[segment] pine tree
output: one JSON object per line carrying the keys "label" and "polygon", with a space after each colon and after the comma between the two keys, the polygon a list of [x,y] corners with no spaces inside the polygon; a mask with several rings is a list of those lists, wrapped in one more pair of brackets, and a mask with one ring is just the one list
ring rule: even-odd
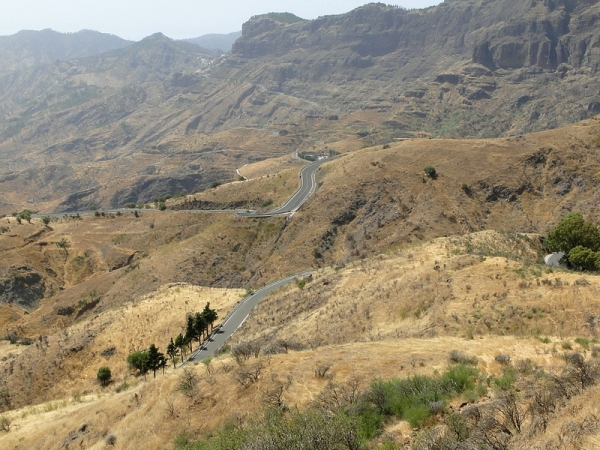
{"label": "pine tree", "polygon": [[97,378],[102,385],[102,386],[106,386],[111,380],[112,377],[110,368],[108,367],[100,367],[97,373]]}
{"label": "pine tree", "polygon": [[206,322],[210,324],[211,332],[213,331],[213,327],[214,323],[218,318],[218,315],[215,309],[210,309],[210,304],[208,301],[202,313],[202,314],[206,320]]}
{"label": "pine tree", "polygon": [[162,367],[163,367],[163,361],[167,361],[166,360],[163,353],[159,352],[157,347],[153,344],[151,344],[148,351],[148,368],[153,371],[154,378],[156,378],[156,371]]}
{"label": "pine tree", "polygon": [[182,360],[184,356],[185,358],[185,350],[187,345],[184,338],[182,334],[180,333],[177,337],[175,341],[175,344],[176,348],[180,349],[182,357]]}
{"label": "pine tree", "polygon": [[187,317],[187,323],[184,338],[185,342],[189,345],[190,354],[193,350],[192,343],[192,341],[196,335],[195,325],[194,321],[194,317],[190,315],[190,316]]}
{"label": "pine tree", "polygon": [[199,341],[201,346],[204,335],[204,331],[207,330],[208,326],[207,320],[205,318],[202,313],[197,312],[195,315],[194,320],[194,329]]}
{"label": "pine tree", "polygon": [[169,345],[168,343],[167,351],[167,355],[171,358],[174,365],[174,369],[176,368],[175,357],[177,356],[178,350],[176,345],[173,340],[173,338],[171,338]]}
{"label": "pine tree", "polygon": [[158,368],[162,368],[163,376],[164,376],[165,369],[168,364],[168,361],[164,354],[160,353],[159,356]]}

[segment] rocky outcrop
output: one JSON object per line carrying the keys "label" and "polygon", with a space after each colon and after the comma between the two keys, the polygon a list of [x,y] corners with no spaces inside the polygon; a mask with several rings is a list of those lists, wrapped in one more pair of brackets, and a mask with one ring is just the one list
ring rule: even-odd
{"label": "rocky outcrop", "polygon": [[259,17],[244,24],[242,37],[235,42],[232,51],[234,55],[246,58],[284,55],[295,51],[296,63],[302,63],[302,51],[315,52],[336,50],[337,60],[329,61],[331,67],[342,66],[343,61],[353,61],[352,67],[367,68],[375,62],[371,59],[359,59],[380,57],[394,53],[403,56],[395,61],[403,66],[406,57],[429,55],[467,55],[474,62],[491,69],[513,69],[532,66],[554,70],[563,63],[576,67],[600,61],[600,33],[596,31],[600,18],[600,8],[596,0],[533,0],[529,2],[515,2],[511,0],[467,1],[443,3],[437,7],[424,10],[412,10],[372,3],[343,15],[323,17],[312,21],[293,24],[279,23],[264,17]]}
{"label": "rocky outcrop", "polygon": [[44,297],[46,290],[43,277],[37,272],[29,266],[18,266],[9,268],[0,279],[0,303],[14,303],[26,309],[31,310],[37,308],[40,301]]}

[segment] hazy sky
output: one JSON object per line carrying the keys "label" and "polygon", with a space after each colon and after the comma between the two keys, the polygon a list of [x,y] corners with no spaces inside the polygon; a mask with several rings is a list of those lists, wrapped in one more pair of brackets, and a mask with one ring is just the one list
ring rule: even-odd
{"label": "hazy sky", "polygon": [[[270,12],[290,12],[309,20],[323,15],[344,13],[369,2],[369,0],[191,0],[0,0],[0,35],[10,35],[24,29],[37,30],[48,28],[63,32],[74,32],[83,29],[90,29],[115,34],[123,38],[137,40],[157,32],[161,32],[174,39],[190,38],[210,33],[226,33],[241,30],[242,23],[254,15]],[[395,4],[409,8],[421,8],[440,3],[442,0],[388,0],[389,4]]]}

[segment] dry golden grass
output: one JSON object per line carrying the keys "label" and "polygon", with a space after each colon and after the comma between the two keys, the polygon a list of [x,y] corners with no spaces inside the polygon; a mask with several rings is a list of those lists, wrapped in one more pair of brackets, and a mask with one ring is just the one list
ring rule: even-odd
{"label": "dry golden grass", "polygon": [[[0,445],[4,448],[18,447],[20,443],[30,448],[50,449],[59,446],[84,423],[88,425],[88,430],[72,443],[89,448],[104,448],[104,438],[109,435],[116,435],[119,448],[135,449],[142,443],[148,449],[168,448],[177,434],[185,432],[193,436],[217,426],[230,417],[257,416],[264,404],[265,393],[279,381],[292,381],[284,394],[284,402],[290,407],[306,408],[327,385],[328,381],[343,382],[358,376],[363,389],[375,378],[405,377],[414,374],[430,374],[435,370],[444,370],[448,363],[448,353],[457,348],[480,358],[479,367],[491,374],[500,370],[493,358],[498,353],[509,353],[515,358],[530,358],[537,363],[545,366],[560,365],[560,359],[546,353],[542,344],[535,340],[510,337],[477,339],[473,341],[448,337],[429,339],[411,339],[329,346],[316,349],[248,360],[247,366],[261,362],[264,366],[258,382],[244,389],[233,378],[238,365],[227,355],[212,361],[215,371],[212,377],[208,376],[202,364],[192,367],[201,380],[198,399],[194,404],[176,391],[180,371],[144,381],[119,394],[111,388],[79,400],[71,399],[8,413],[13,419],[13,430],[0,436]],[[330,373],[324,380],[315,376],[316,367],[323,364],[331,365]],[[174,416],[168,412],[167,401],[173,404]]]}
{"label": "dry golden grass", "polygon": [[291,155],[287,155],[282,157],[269,159],[245,165],[239,169],[239,172],[248,179],[252,179],[278,174],[288,169],[293,168],[299,169],[303,166],[307,164],[307,162],[300,159],[296,158]]}
{"label": "dry golden grass", "polygon": [[273,296],[260,304],[236,336],[236,341],[290,339],[309,345],[321,345],[440,335],[477,337],[491,335],[552,336],[555,346],[559,337],[568,336],[594,337],[597,331],[593,316],[599,306],[600,279],[596,276],[553,270],[539,264],[539,242],[536,236],[483,232],[459,238],[439,238],[428,244],[414,245],[366,260],[357,261],[342,269],[326,269],[315,275],[315,279],[302,290],[297,287],[288,287],[285,293]]}
{"label": "dry golden grass", "polygon": [[114,383],[131,382],[132,378],[127,368],[126,357],[131,352],[147,348],[153,343],[164,353],[170,339],[185,331],[186,316],[202,310],[208,301],[222,319],[244,295],[244,291],[233,289],[228,290],[193,286],[184,283],[161,287],[157,292],[102,312],[62,330],[46,336],[26,347],[13,346],[12,356],[4,347],[3,352],[6,356],[5,364],[11,367],[10,372],[4,374],[4,381],[10,392],[15,405],[23,405],[35,401],[55,399],[97,389],[96,373],[101,366],[110,366]]}

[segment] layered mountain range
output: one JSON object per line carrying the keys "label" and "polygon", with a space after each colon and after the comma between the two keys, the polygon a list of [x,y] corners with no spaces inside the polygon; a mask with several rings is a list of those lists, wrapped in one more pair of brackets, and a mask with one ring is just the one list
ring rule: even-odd
{"label": "layered mountain range", "polygon": [[[115,207],[132,201],[144,203],[161,194],[204,189],[216,181],[233,180],[235,169],[249,162],[304,149],[338,145],[343,150],[416,136],[449,137],[497,137],[553,128],[600,113],[600,93],[597,82],[600,59],[600,2],[593,0],[555,0],[516,2],[505,0],[445,2],[434,8],[410,10],[372,3],[345,14],[307,21],[284,14],[258,15],[243,25],[243,35],[234,43],[231,54],[222,56],[194,45],[157,34],[129,46],[82,58],[87,53],[59,55],[54,62],[12,70],[0,77],[0,188],[5,195],[0,201],[1,212],[22,208],[63,211],[85,208],[92,204]],[[35,63],[44,63],[50,56],[39,57]],[[110,45],[122,46],[126,43],[117,41]]]}

